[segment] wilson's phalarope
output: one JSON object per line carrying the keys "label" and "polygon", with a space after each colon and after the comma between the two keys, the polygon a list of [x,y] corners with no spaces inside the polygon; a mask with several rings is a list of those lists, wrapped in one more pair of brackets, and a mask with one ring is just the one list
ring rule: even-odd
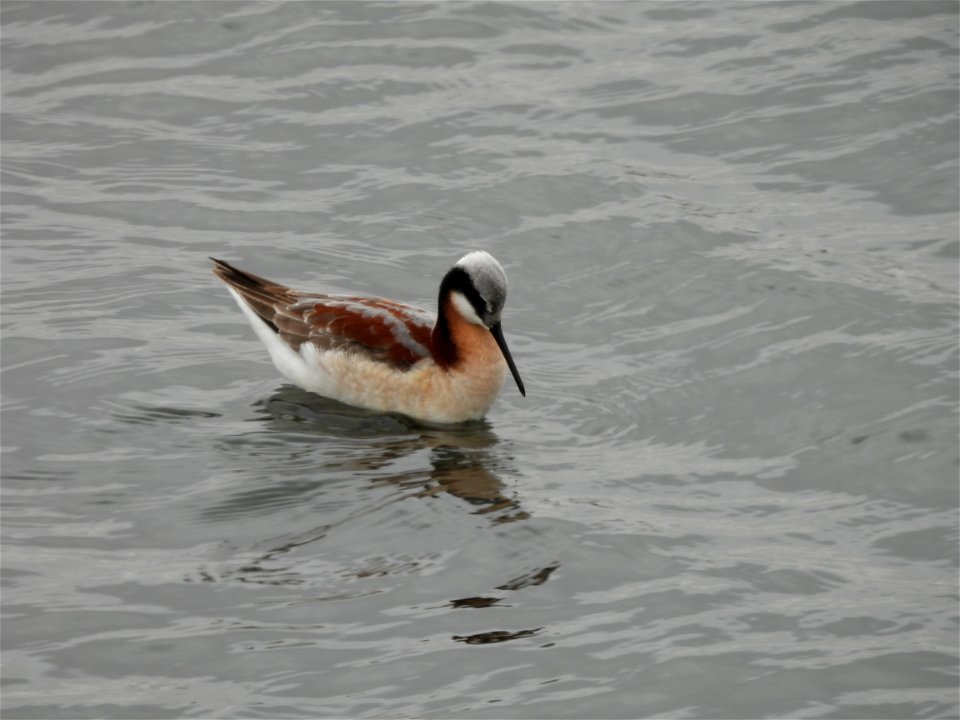
{"label": "wilson's phalarope", "polygon": [[452,423],[481,418],[493,404],[509,368],[522,395],[526,392],[502,333],[500,320],[507,292],[506,275],[497,260],[485,251],[474,251],[461,258],[443,277],[439,291],[438,315],[436,319],[420,308],[381,298],[345,296],[296,291],[241,270],[213,257],[214,273],[225,282],[282,375],[300,388],[353,405],[382,412],[395,412],[428,422]]}

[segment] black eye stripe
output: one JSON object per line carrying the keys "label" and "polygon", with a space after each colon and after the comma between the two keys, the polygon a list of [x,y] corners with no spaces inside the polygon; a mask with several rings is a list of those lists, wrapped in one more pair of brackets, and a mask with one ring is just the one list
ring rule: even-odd
{"label": "black eye stripe", "polygon": [[446,275],[440,285],[439,297],[441,306],[445,297],[452,292],[460,292],[470,303],[479,317],[483,320],[489,313],[486,302],[477,290],[466,270],[460,267],[453,267]]}

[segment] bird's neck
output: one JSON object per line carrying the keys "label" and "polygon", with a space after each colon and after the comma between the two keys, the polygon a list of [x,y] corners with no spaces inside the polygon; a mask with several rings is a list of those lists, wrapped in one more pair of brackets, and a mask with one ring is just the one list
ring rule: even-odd
{"label": "bird's neck", "polygon": [[438,314],[438,319],[432,334],[432,354],[435,361],[439,366],[449,369],[467,362],[499,362],[501,354],[494,338],[486,327],[468,321],[458,312],[450,296],[448,294],[441,302]]}

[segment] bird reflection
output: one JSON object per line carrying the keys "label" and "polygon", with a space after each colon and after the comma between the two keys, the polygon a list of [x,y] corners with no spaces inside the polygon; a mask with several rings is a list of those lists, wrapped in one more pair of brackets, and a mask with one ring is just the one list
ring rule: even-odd
{"label": "bird reflection", "polygon": [[[499,477],[489,469],[489,456],[483,452],[464,453],[461,448],[449,445],[445,444],[434,445],[431,455],[432,473],[420,496],[428,496],[446,492],[477,507],[475,514],[491,515],[494,523],[503,523],[526,519],[530,516],[521,509],[517,500],[503,495],[504,486]],[[430,440],[443,442],[443,438],[435,436]],[[490,432],[489,437],[496,439]]]}
{"label": "bird reflection", "polygon": [[[447,427],[426,427],[402,416],[376,415],[325,399],[317,416],[316,396],[292,386],[287,386],[265,403],[265,409],[278,425],[292,418],[314,420],[317,430],[329,435],[332,429],[329,420],[332,415],[340,420],[333,428],[346,430],[349,437],[356,437],[358,428],[369,429],[378,453],[346,460],[343,466],[358,470],[376,470],[388,465],[405,455],[429,448],[432,468],[426,481],[421,473],[378,477],[374,483],[418,484],[424,486],[418,496],[426,497],[445,492],[462,499],[478,508],[474,513],[495,515],[494,522],[502,523],[525,519],[530,516],[520,508],[518,501],[503,494],[504,484],[491,468],[495,461],[490,452],[500,441],[486,421]],[[407,431],[403,437],[382,438],[382,442],[377,442],[376,432],[380,433],[394,425]],[[356,423],[342,422],[349,417],[356,419]]]}
{"label": "bird reflection", "polygon": [[[314,395],[293,386],[285,386],[268,399],[257,404],[257,432],[222,440],[231,457],[247,457],[275,467],[279,450],[283,467],[293,471],[272,481],[236,491],[201,510],[204,519],[216,521],[229,520],[243,516],[262,516],[266,510],[300,505],[325,493],[330,476],[370,476],[369,483],[410,489],[408,493],[378,496],[375,505],[365,503],[334,522],[265,542],[267,549],[230,574],[243,581],[270,584],[295,584],[300,580],[271,561],[293,550],[323,539],[332,529],[389,504],[412,498],[428,498],[445,493],[462,500],[473,508],[473,514],[487,516],[492,524],[511,523],[529,518],[518,499],[509,496],[498,472],[511,471],[507,462],[491,451],[501,442],[485,421],[449,427],[424,427],[404,417],[375,414]],[[389,469],[408,456],[427,451],[430,465],[391,474]],[[378,572],[368,569],[356,570],[356,577],[367,577]],[[332,452],[316,453],[318,444],[329,444]],[[350,443],[357,443],[358,451],[350,451]]]}
{"label": "bird reflection", "polygon": [[[374,485],[391,484],[416,490],[415,495],[423,498],[446,492],[476,507],[474,514],[490,515],[491,521],[499,524],[529,518],[517,499],[507,496],[498,472],[512,470],[491,451],[501,442],[489,425],[483,421],[448,427],[422,426],[404,417],[378,414],[344,405],[291,386],[284,386],[270,398],[257,404],[258,433],[223,439],[226,451],[235,456],[276,454],[279,444],[283,452],[283,464],[289,468],[302,470],[270,483],[237,491],[202,510],[205,520],[225,520],[244,515],[262,514],[265,509],[296,505],[323,491],[325,480],[334,474],[371,474]],[[429,467],[393,474],[384,471],[405,457],[429,450]],[[363,446],[356,452],[344,452],[344,444],[359,441]],[[322,443],[332,447],[318,462],[316,446]],[[311,442],[303,444],[305,434]],[[265,424],[268,434],[260,431]]]}
{"label": "bird reflection", "polygon": [[[426,427],[401,416],[378,415],[316,396],[292,386],[286,386],[256,406],[255,431],[221,439],[242,478],[254,472],[256,481],[202,509],[203,517],[213,522],[248,517],[260,518],[278,508],[309,505],[335,507],[335,513],[322,513],[327,522],[299,532],[287,532],[236,555],[231,567],[204,569],[191,579],[207,582],[231,581],[266,586],[297,587],[298,597],[322,601],[355,598],[381,591],[370,579],[390,575],[419,575],[429,568],[432,555],[404,554],[402,545],[375,557],[361,557],[355,562],[325,557],[317,548],[297,553],[323,540],[336,530],[366,521],[370,517],[386,517],[385,509],[394,503],[446,494],[463,501],[472,514],[482,516],[494,526],[529,519],[518,498],[512,497],[501,478],[515,474],[497,436],[485,421],[449,427]],[[446,607],[499,613],[511,593],[545,583],[560,564],[554,563],[518,575],[479,595],[445,601]],[[469,645],[485,645],[538,636],[544,628],[489,629],[450,637],[452,641]],[[399,488],[401,492],[368,493],[336,504],[340,497],[328,483],[357,482]],[[474,623],[480,616],[464,615]],[[401,472],[393,468],[413,467]]]}

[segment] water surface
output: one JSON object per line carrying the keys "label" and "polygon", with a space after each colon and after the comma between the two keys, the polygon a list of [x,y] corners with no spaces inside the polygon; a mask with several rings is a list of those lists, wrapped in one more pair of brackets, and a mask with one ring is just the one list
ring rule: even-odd
{"label": "water surface", "polygon": [[[2,6],[3,716],[10,718],[336,717],[595,718],[944,718],[957,717],[958,447],[958,14],[955,2],[463,3],[6,2]],[[433,308],[438,279],[463,252],[480,248],[497,255],[511,280],[503,327],[528,390],[525,400],[509,384],[485,423],[441,430],[348,408],[285,385],[206,261],[210,254],[303,289],[376,293]]]}

